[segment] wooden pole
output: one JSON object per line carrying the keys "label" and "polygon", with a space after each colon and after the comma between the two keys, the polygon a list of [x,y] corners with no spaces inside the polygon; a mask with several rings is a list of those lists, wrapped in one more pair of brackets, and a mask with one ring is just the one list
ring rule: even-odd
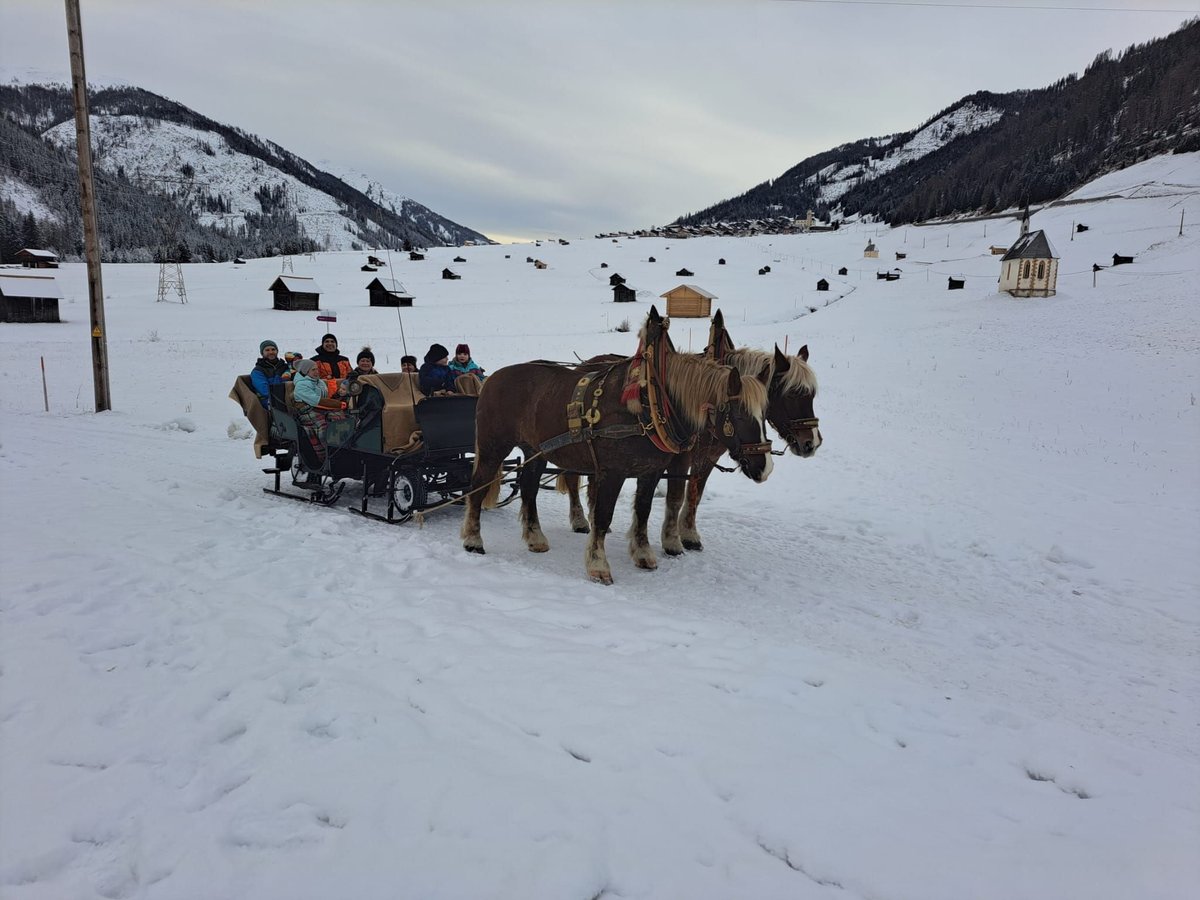
{"label": "wooden pole", "polygon": [[47,413],[49,412],[48,401],[48,394],[45,371],[44,356],[40,356],[40,361],[42,380],[43,384],[44,408]]}
{"label": "wooden pole", "polygon": [[93,178],[87,91],[79,0],[65,0],[66,14],[74,99],[80,196],[85,242],[91,323],[91,340],[96,412],[111,410],[111,402],[104,313],[97,212]]}
{"label": "wooden pole", "polygon": [[1181,216],[1179,230],[1179,236],[1182,236],[1183,232],[1184,217],[1185,209],[1181,209]]}

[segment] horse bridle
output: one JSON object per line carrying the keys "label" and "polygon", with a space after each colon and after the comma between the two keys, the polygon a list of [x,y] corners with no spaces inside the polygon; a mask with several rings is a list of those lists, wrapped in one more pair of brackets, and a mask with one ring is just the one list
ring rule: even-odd
{"label": "horse bridle", "polygon": [[716,407],[715,421],[710,430],[716,432],[718,428],[725,437],[737,440],[737,451],[729,450],[731,457],[739,460],[743,457],[748,456],[773,454],[771,440],[750,444],[744,444],[736,438],[736,431],[733,425],[730,409],[730,403],[741,400],[740,395],[728,397],[728,401]]}

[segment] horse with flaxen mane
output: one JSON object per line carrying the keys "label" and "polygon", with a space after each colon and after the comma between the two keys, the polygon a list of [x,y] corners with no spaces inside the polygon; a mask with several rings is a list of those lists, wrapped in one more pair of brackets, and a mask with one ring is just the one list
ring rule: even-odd
{"label": "horse with flaxen mane", "polygon": [[[792,454],[805,458],[813,456],[822,442],[818,419],[813,411],[818,379],[809,364],[807,344],[793,358],[783,354],[776,345],[773,352],[746,347],[736,349],[724,326],[722,313],[719,309],[714,315],[705,356],[736,368],[744,380],[755,377],[766,382],[768,394],[766,419],[782,436]],[[696,527],[696,513],[708,479],[724,452],[722,445],[711,433],[701,433],[691,449],[673,459],[667,470],[668,478],[666,509],[662,532],[662,547],[668,555],[677,555],[686,550],[703,550],[702,542]],[[635,518],[628,535],[632,552],[653,558],[646,535],[646,523],[652,495],[658,480],[640,481],[634,504]],[[586,520],[579,499],[578,476],[564,476],[558,487],[570,495],[570,521],[575,531],[586,531]],[[580,364],[582,369],[607,357],[598,357]]]}
{"label": "horse with flaxen mane", "polygon": [[[604,545],[617,498],[626,477],[659,476],[682,447],[689,446],[700,432],[715,428],[722,446],[751,480],[766,480],[772,464],[763,439],[767,394],[765,386],[754,379],[742,379],[736,370],[705,358],[669,352],[668,341],[653,341],[648,335],[666,330],[666,323],[653,308],[641,332],[640,354],[584,372],[544,363],[523,363],[496,370],[483,385],[477,406],[475,464],[462,530],[464,549],[484,553],[479,521],[481,507],[494,505],[501,464],[514,447],[520,447],[526,460],[520,474],[522,535],[529,550],[542,553],[550,548],[539,522],[536,499],[547,461],[572,472],[590,475],[595,494],[585,561],[588,576],[607,585],[613,580]],[[671,409],[671,445],[655,439],[655,422],[647,417],[647,388],[658,409]],[[642,394],[630,396],[631,370],[641,373]],[[654,568],[635,556],[638,566]]]}

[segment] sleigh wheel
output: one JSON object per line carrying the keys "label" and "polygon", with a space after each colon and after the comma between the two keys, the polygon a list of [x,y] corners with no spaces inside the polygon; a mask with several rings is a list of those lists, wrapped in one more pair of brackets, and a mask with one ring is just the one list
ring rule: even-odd
{"label": "sleigh wheel", "polygon": [[394,475],[390,500],[390,506],[401,516],[406,519],[412,516],[414,512],[426,504],[427,494],[425,484],[420,474],[411,470],[401,470]]}

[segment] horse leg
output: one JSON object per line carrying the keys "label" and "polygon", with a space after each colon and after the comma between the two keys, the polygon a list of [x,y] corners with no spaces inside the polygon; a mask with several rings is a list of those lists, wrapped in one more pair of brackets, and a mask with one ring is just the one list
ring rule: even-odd
{"label": "horse leg", "polygon": [[587,516],[583,512],[579,494],[580,475],[573,473],[567,473],[560,476],[559,484],[560,489],[568,493],[570,506],[569,511],[569,523],[573,531],[577,533],[588,533],[590,528]]}
{"label": "horse leg", "polygon": [[688,455],[681,455],[674,458],[668,469],[668,480],[664,521],[662,527],[662,548],[665,553],[672,556],[681,555],[685,549],[680,537],[680,512],[683,506],[686,488],[685,480],[687,475],[690,459]]}
{"label": "horse leg", "polygon": [[638,477],[633,507],[633,518],[628,534],[630,556],[638,568],[653,570],[657,569],[657,560],[647,538],[647,523],[655,490],[660,479],[660,474]]}
{"label": "horse leg", "polygon": [[520,516],[522,528],[522,536],[530,552],[545,552],[549,550],[549,543],[541,529],[537,507],[537,498],[540,487],[540,481],[547,464],[544,458],[539,458],[530,462],[521,470],[521,494],[522,502]]}
{"label": "horse leg", "polygon": [[468,552],[485,553],[480,532],[480,512],[486,496],[497,494],[499,484],[493,484],[485,490],[485,486],[496,479],[503,461],[511,447],[501,453],[477,451],[471,479],[471,487],[466,499],[463,525],[460,532],[464,547]]}
{"label": "horse leg", "polygon": [[706,460],[695,463],[687,483],[687,501],[684,508],[680,525],[680,533],[684,549],[702,551],[703,547],[700,535],[696,527],[696,511],[702,497],[706,482],[712,470],[712,463]]}
{"label": "horse leg", "polygon": [[624,481],[624,476],[606,473],[593,476],[590,484],[595,491],[595,499],[592,505],[592,527],[585,555],[585,565],[590,578],[604,584],[612,584],[611,570],[605,552],[605,537],[608,533],[617,499]]}

